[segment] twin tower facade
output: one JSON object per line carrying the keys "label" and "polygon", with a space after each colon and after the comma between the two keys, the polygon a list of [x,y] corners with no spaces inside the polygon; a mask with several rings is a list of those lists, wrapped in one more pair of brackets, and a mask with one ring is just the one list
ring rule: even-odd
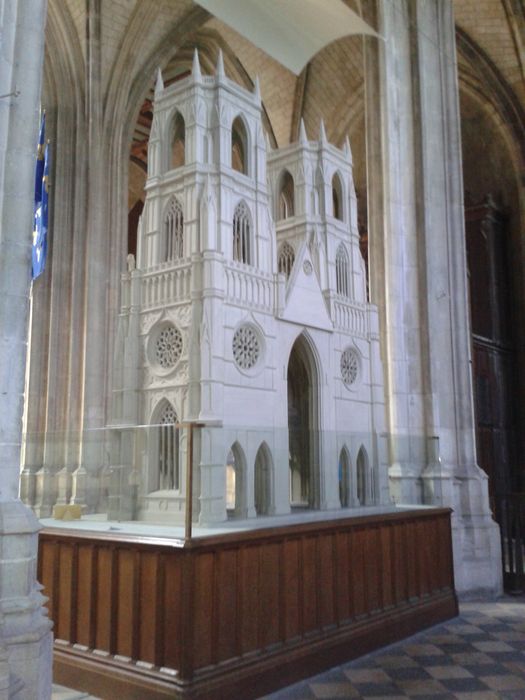
{"label": "twin tower facade", "polygon": [[[138,234],[136,264],[131,255],[122,282],[122,302],[115,356],[112,429],[115,482],[121,485],[109,504],[123,516],[154,522],[178,522],[184,517],[186,433],[176,425],[194,420],[202,426],[195,433],[194,512],[201,523],[285,513],[295,509],[355,507],[389,502],[387,468],[380,437],[384,432],[384,393],[379,348],[377,309],[367,301],[365,265],[360,252],[351,152],[347,141],[342,151],[328,143],[322,122],[318,141],[308,141],[302,124],[299,142],[271,151],[263,130],[261,98],[257,80],[252,93],[226,78],[221,55],[214,76],[203,76],[196,53],[191,74],[165,88],[158,72],[148,155],[146,197]],[[138,425],[148,426],[132,444],[125,436]],[[134,484],[127,495],[121,484]]]}

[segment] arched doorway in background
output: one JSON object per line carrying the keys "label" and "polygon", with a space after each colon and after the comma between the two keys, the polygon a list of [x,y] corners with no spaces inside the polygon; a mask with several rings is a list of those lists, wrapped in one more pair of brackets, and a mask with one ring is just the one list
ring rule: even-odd
{"label": "arched doorway in background", "polygon": [[315,359],[307,338],[302,333],[295,342],[290,353],[287,376],[288,392],[289,463],[290,469],[290,501],[293,508],[318,508],[320,500],[318,446],[319,427],[318,422],[318,374]]}

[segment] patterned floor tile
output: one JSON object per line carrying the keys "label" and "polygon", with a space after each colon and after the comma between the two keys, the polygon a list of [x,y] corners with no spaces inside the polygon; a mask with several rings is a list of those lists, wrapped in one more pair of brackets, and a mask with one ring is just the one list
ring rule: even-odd
{"label": "patterned floor tile", "polygon": [[468,653],[461,653],[452,655],[453,662],[458,665],[467,666],[481,665],[486,664],[493,664],[493,659],[485,653],[479,652],[470,652]]}
{"label": "patterned floor tile", "polygon": [[396,685],[392,683],[356,683],[352,685],[359,692],[359,697],[366,698],[390,698],[393,696],[398,696],[400,693],[400,688]]}
{"label": "patterned floor tile", "polygon": [[500,695],[491,691],[481,691],[479,692],[475,692],[457,693],[453,696],[458,700],[501,700]]}
{"label": "patterned floor tile", "polygon": [[425,667],[450,665],[451,666],[455,664],[455,662],[451,656],[442,654],[443,655],[425,656],[420,656],[417,660],[419,665]]}
{"label": "patterned floor tile", "polygon": [[410,644],[404,647],[404,650],[408,655],[416,657],[420,656],[441,655],[445,653],[434,644],[427,644],[421,643],[419,644]]}
{"label": "patterned floor tile", "polygon": [[316,698],[326,700],[334,698],[359,698],[360,696],[357,690],[348,683],[315,683],[311,682],[310,687]]}
{"label": "patterned floor tile", "polygon": [[408,697],[417,697],[432,698],[437,695],[447,695],[447,688],[440,681],[433,679],[427,679],[425,680],[403,680],[397,681],[397,685],[403,690]]}
{"label": "patterned floor tile", "polygon": [[410,697],[420,700],[525,700],[525,606],[523,602],[508,598],[498,603],[471,603],[462,605],[460,617],[383,649],[267,697],[266,700],[334,700],[344,697],[380,700],[405,700]]}
{"label": "patterned floor tile", "polygon": [[509,642],[521,642],[525,640],[525,633],[511,630],[509,630],[509,626],[507,626],[505,631],[498,632],[492,635],[496,639]]}
{"label": "patterned floor tile", "polygon": [[444,679],[464,678],[473,677],[473,674],[468,671],[467,669],[460,666],[436,666],[427,668],[428,673],[437,680]]}
{"label": "patterned floor tile", "polygon": [[484,683],[481,679],[473,677],[446,679],[441,679],[441,683],[445,686],[446,690],[454,693],[477,692],[492,690],[493,688]]}
{"label": "patterned floor tile", "polygon": [[509,652],[513,651],[513,647],[505,642],[501,641],[482,641],[478,642],[474,642],[472,646],[473,646],[480,651],[487,653],[502,652]]}
{"label": "patterned floor tile", "polygon": [[345,669],[344,672],[348,679],[353,683],[388,683],[390,679],[386,672],[381,669]]}
{"label": "patterned floor tile", "polygon": [[[516,690],[525,689],[525,680],[514,675],[497,675],[493,676],[484,676],[480,679],[490,688],[494,690],[501,691]],[[525,698],[525,691],[524,693],[523,692]]]}
{"label": "patterned floor tile", "polygon": [[515,671],[510,664],[504,664],[492,663],[490,664],[477,665],[473,666],[465,665],[464,668],[470,672],[474,676],[478,677],[498,675],[508,675],[510,670],[513,674]]}
{"label": "patterned floor tile", "polygon": [[392,680],[396,682],[403,680],[423,680],[431,678],[431,676],[425,668],[417,667],[399,668],[392,668],[388,669],[388,674]]}
{"label": "patterned floor tile", "polygon": [[96,700],[98,699],[86,693],[79,691],[70,689],[66,687],[60,685],[54,684],[52,688],[52,695],[51,700]]}
{"label": "patterned floor tile", "polygon": [[376,663],[384,669],[418,667],[419,665],[415,660],[406,655],[387,655],[385,656],[380,656],[376,658]]}
{"label": "patterned floor tile", "polygon": [[[514,674],[518,675],[520,677],[525,677],[525,657],[522,661],[514,661],[508,662],[501,664],[500,668],[504,669],[505,673],[510,671]],[[490,672],[486,675],[492,675]]]}
{"label": "patterned floor tile", "polygon": [[467,624],[463,624],[459,623],[455,625],[444,625],[445,629],[449,630],[456,635],[460,635],[465,636],[469,635],[482,633],[482,629],[474,625]]}
{"label": "patterned floor tile", "polygon": [[426,637],[426,641],[430,643],[438,646],[452,644],[464,644],[465,642],[464,638],[458,634],[448,633],[450,634],[440,634],[430,635]]}

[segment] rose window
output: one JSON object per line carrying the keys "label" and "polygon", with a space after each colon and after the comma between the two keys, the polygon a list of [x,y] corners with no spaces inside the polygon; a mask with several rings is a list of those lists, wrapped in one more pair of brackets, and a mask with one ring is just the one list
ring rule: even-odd
{"label": "rose window", "polygon": [[250,369],[254,367],[258,360],[260,355],[260,342],[254,329],[246,325],[239,328],[235,333],[233,339],[233,355],[236,363],[242,369]]}
{"label": "rose window", "polygon": [[182,351],[182,336],[179,330],[174,325],[169,325],[160,332],[155,343],[155,357],[157,361],[162,368],[167,369],[175,366],[181,355]]}
{"label": "rose window", "polygon": [[341,360],[341,375],[344,383],[348,386],[352,385],[356,381],[358,374],[358,359],[356,354],[352,349],[347,349],[342,353]]}

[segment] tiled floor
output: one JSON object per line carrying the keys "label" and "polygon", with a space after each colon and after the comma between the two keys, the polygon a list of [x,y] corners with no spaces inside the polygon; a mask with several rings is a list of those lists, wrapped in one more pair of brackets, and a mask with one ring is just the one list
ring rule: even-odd
{"label": "tiled floor", "polygon": [[421,700],[525,700],[525,598],[506,598],[494,603],[466,603],[461,605],[459,617],[399,643],[269,695],[263,700],[308,700],[315,699],[332,700],[344,698],[367,698],[395,700],[414,698]]}
{"label": "tiled floor", "polygon": [[[418,700],[525,700],[525,598],[507,598],[491,603],[479,602],[462,604],[459,617],[401,642],[267,696],[263,700],[339,700],[343,698],[369,698],[391,700],[414,698]],[[52,700],[97,700],[86,694],[54,685]]]}
{"label": "tiled floor", "polygon": [[52,696],[52,700],[98,700],[89,694],[74,690],[55,684],[53,687]]}

